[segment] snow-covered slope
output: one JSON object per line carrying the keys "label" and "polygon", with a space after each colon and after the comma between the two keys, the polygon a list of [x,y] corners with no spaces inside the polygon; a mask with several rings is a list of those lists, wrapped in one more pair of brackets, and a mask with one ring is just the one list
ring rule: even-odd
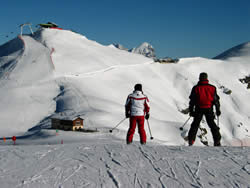
{"label": "snow-covered slope", "polygon": [[0,96],[0,136],[12,136],[16,134],[23,134],[38,123],[46,116],[53,112],[55,107],[55,102],[53,99],[57,92],[58,88],[53,79],[53,68],[50,57],[50,51],[31,37],[27,36],[22,36],[11,41],[7,44],[1,47],[1,76],[0,85],[1,89]]}
{"label": "snow-covered slope", "polygon": [[[184,58],[175,64],[165,64],[155,63],[152,59],[99,44],[73,32],[48,29],[37,31],[35,36],[24,36],[15,39],[0,47],[0,174],[0,181],[1,187],[105,187],[184,187],[249,187],[249,177],[250,169],[249,148],[243,147],[186,147],[187,143],[181,137],[186,135],[191,123],[191,119],[187,124],[182,132],[178,129],[189,117],[181,112],[188,107],[188,99],[192,86],[197,83],[200,72],[207,72],[211,83],[217,86],[219,95],[221,99],[221,109],[222,113],[219,124],[222,135],[222,145],[227,146],[240,146],[249,145],[249,125],[250,121],[249,91],[239,80],[250,73],[250,64],[245,55],[239,59],[231,58],[227,60],[215,60],[200,58]],[[146,125],[148,140],[147,145],[140,146],[138,134],[135,134],[133,145],[125,145],[126,134],[128,127],[128,119],[121,124],[111,134],[109,130],[117,125],[124,117],[124,104],[128,94],[132,91],[135,83],[142,83],[144,93],[149,97],[151,106],[151,115],[149,121],[154,140],[150,140],[150,135]],[[55,116],[64,118],[78,116],[84,117],[84,126],[98,129],[97,133],[89,133],[60,131],[45,129],[51,125],[50,118]],[[210,131],[207,136],[210,145],[214,144]],[[11,139],[12,135],[18,135],[14,147]],[[196,146],[203,146],[197,136]],[[204,121],[200,126],[208,128]]]}
{"label": "snow-covered slope", "polygon": [[67,75],[72,74],[81,74],[94,72],[101,71],[108,69],[114,66],[119,66],[139,64],[144,63],[151,62],[151,60],[137,54],[132,54],[128,55],[128,52],[119,50],[114,48],[110,48],[102,45],[94,41],[89,40],[85,37],[81,35],[74,33],[70,31],[62,30],[41,30],[43,31],[37,32],[35,37],[38,41],[42,43],[50,49],[53,50],[52,57],[55,67],[57,74]]}
{"label": "snow-covered slope", "polygon": [[[45,29],[39,31],[33,36],[22,36],[25,45],[16,54],[11,72],[2,62],[2,72],[10,76],[1,79],[1,104],[1,135],[11,136],[15,133],[19,134],[35,126],[46,127],[50,126],[50,117],[61,115],[62,117],[83,116],[85,127],[101,128],[106,127],[111,128],[124,118],[124,105],[127,95],[133,90],[133,86],[137,83],[142,83],[144,92],[149,97],[151,104],[151,112],[150,125],[155,138],[169,145],[184,145],[179,128],[189,116],[182,113],[188,106],[188,99],[192,86],[197,83],[200,72],[207,72],[211,83],[217,86],[221,101],[221,107],[222,115],[220,119],[220,126],[223,137],[222,141],[224,145],[231,144],[233,139],[243,139],[249,137],[249,117],[250,107],[245,103],[249,97],[249,92],[239,79],[249,74],[250,70],[250,64],[244,61],[227,61],[198,58],[183,58],[176,64],[163,64],[155,63],[152,59],[99,44],[71,31]],[[129,121],[124,121],[118,128],[125,133],[116,136],[125,139]],[[212,144],[212,138],[209,131],[208,137],[209,143]],[[225,89],[233,91],[230,95],[225,94]],[[189,128],[191,120],[185,128],[184,135]],[[196,145],[203,145],[197,140]],[[5,55],[11,57],[13,53]],[[201,125],[207,127],[205,123]]]}

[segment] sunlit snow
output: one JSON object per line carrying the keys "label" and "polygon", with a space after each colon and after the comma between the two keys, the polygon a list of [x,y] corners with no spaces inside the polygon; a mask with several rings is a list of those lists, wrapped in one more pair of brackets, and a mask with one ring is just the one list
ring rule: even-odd
{"label": "sunlit snow", "polygon": [[[170,64],[155,63],[152,59],[108,46],[104,46],[81,35],[65,30],[43,29],[36,32],[34,36],[28,35],[18,37],[4,45],[0,46],[0,149],[0,177],[1,187],[178,187],[249,187],[250,162],[249,157],[249,147],[250,127],[250,107],[248,103],[250,94],[246,84],[242,83],[238,80],[250,75],[249,56],[243,56],[218,59],[207,59],[199,57],[191,58],[182,58],[178,63]],[[181,112],[188,108],[189,96],[192,88],[198,81],[199,72],[207,72],[211,84],[215,85],[220,98],[222,114],[219,121],[223,147],[205,147],[198,137],[194,145],[199,147],[188,147],[183,138],[189,129],[192,119],[188,122],[183,131],[179,129],[190,116]],[[146,146],[140,146],[138,134],[134,135],[134,143],[128,147],[125,143],[126,133],[129,124],[127,119],[110,134],[109,130],[117,125],[125,116],[124,105],[128,94],[132,92],[136,83],[142,83],[144,93],[149,97],[151,107],[149,123],[154,139],[151,141],[147,122],[145,126],[148,140]],[[88,133],[65,131],[60,131],[57,135],[55,130],[50,129],[52,117],[60,117],[64,118],[81,116],[84,120],[84,127],[99,130],[95,133]],[[214,145],[207,123],[203,121],[201,126],[209,130],[207,138],[210,146]],[[18,136],[14,147],[12,136]]]}

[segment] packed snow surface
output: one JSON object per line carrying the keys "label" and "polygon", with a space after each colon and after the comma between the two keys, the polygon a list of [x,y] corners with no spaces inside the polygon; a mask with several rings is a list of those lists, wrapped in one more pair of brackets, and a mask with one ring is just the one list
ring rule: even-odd
{"label": "packed snow surface", "polygon": [[[250,64],[247,56],[241,55],[222,60],[214,60],[197,57],[193,58],[182,58],[177,64],[165,64],[155,63],[152,59],[108,46],[104,46],[83,36],[70,31],[49,29],[44,29],[36,32],[34,36],[20,36],[0,47],[0,151],[0,179],[1,187],[250,187],[249,178],[250,173],[249,148],[243,146],[249,145],[250,129],[250,119],[249,92],[246,85],[238,80],[250,75]],[[197,136],[195,147],[186,147],[187,143],[182,139],[187,135],[192,119],[186,124],[183,131],[179,129],[188,118],[188,114],[183,113],[188,107],[189,95],[193,86],[197,83],[200,72],[208,72],[210,83],[216,86],[220,98],[222,115],[216,121],[219,125],[222,136],[222,147],[218,148],[204,146]],[[109,130],[117,125],[125,117],[124,106],[128,94],[132,92],[136,83],[142,83],[144,93],[148,96],[151,105],[150,118],[145,124],[148,139],[146,146],[140,146],[137,132],[132,145],[125,145],[126,132],[129,124],[128,119],[124,120],[111,134]],[[78,116],[84,118],[84,127],[99,130],[95,133],[89,133],[50,130],[52,117],[71,119]],[[202,120],[201,127],[208,129],[207,139],[210,146],[214,145],[212,137],[206,122]],[[151,129],[153,138],[151,141],[148,125]],[[18,136],[14,146],[12,136]],[[225,147],[227,146],[242,146],[240,147]],[[247,51],[247,47],[241,49]]]}
{"label": "packed snow surface", "polygon": [[[1,146],[0,151],[0,177],[1,187],[21,187],[25,188],[34,187],[40,187],[44,188],[53,187],[59,188],[76,187],[83,187],[94,188],[98,187],[113,188],[129,188],[134,187],[139,188],[150,187],[154,188],[161,187],[168,187],[173,188],[177,187],[184,188],[202,187],[207,188],[230,187],[242,187],[246,188],[250,186],[249,176],[250,177],[250,147],[198,147],[176,146],[165,146],[160,144],[152,143],[142,146],[137,141],[130,145],[125,145],[123,140],[119,140],[106,133],[96,133],[96,135],[88,135],[81,133],[66,133],[59,132],[57,136],[46,138],[47,142],[53,143],[58,145],[41,145],[41,139],[38,145],[33,145],[38,141],[30,139],[20,141],[21,145],[11,146]],[[70,136],[75,137],[83,137],[81,142],[60,144],[61,140]],[[31,145],[25,145],[26,141],[31,143]]]}

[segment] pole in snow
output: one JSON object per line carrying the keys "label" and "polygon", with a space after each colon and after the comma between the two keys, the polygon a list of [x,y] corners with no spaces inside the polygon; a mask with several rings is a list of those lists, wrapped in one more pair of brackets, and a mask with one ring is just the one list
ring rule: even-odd
{"label": "pole in snow", "polygon": [[183,131],[183,129],[191,117],[191,115],[185,122],[183,125],[183,126],[180,127],[180,130]]}
{"label": "pole in snow", "polygon": [[150,139],[153,140],[154,139],[152,135],[149,123],[148,119],[147,122],[150,134]]}
{"label": "pole in snow", "polygon": [[114,128],[110,129],[110,133],[112,133],[112,131],[120,125],[126,118],[126,117],[120,121]]}

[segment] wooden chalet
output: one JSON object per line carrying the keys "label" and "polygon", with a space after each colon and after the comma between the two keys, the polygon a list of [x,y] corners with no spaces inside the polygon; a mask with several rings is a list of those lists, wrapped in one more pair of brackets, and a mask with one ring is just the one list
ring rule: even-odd
{"label": "wooden chalet", "polygon": [[59,129],[67,131],[77,131],[83,129],[83,120],[85,120],[79,117],[77,117],[75,118],[70,119],[64,118],[63,119],[57,118],[52,118],[51,120],[51,124],[53,129]]}

